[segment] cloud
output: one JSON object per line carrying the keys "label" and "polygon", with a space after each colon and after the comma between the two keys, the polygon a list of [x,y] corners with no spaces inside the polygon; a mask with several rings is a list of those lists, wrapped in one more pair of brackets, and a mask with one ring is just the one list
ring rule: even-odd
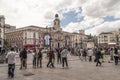
{"label": "cloud", "polygon": [[80,30],[80,29],[85,30],[95,27],[98,25],[102,24],[104,21],[102,18],[96,18],[88,17],[84,17],[84,20],[80,22],[72,23],[74,22],[69,23],[64,29],[66,31],[72,32]]}
{"label": "cloud", "polygon": [[119,27],[120,23],[120,20],[112,22],[105,22],[102,24],[91,29],[86,30],[87,35],[88,34],[92,33],[91,34],[95,35],[96,34],[97,35],[101,33],[102,32],[116,31],[119,29],[120,29],[120,25]]}
{"label": "cloud", "polygon": [[[60,20],[62,20],[66,18],[64,15],[65,13],[69,13],[69,12],[73,11],[77,14],[76,18],[79,20],[82,17],[84,17],[83,21],[77,22],[71,22],[65,26],[64,30],[67,31],[72,32],[80,30],[78,29],[82,29],[86,30],[87,35],[88,34],[91,32],[93,34],[97,34],[104,30],[106,31],[113,30],[113,27],[111,26],[116,26],[116,28],[120,28],[117,26],[119,25],[118,20],[111,22],[105,22],[103,18],[103,17],[110,16],[114,17],[115,18],[120,18],[120,0],[0,0],[0,15],[5,15],[6,21],[6,23],[13,25],[14,25],[17,27],[21,27],[31,25],[35,25],[44,27],[47,26],[53,26],[54,15],[57,13],[59,14]],[[106,25],[107,27],[108,25],[109,29],[105,28]],[[98,30],[101,29],[103,30]]]}
{"label": "cloud", "polygon": [[[74,8],[78,6],[78,3],[75,3],[79,1],[80,2],[84,2],[81,0],[75,0],[77,1],[71,0],[0,0],[0,14],[1,14],[5,15],[6,19],[6,23],[8,23],[12,25],[14,25],[18,27],[34,24],[37,25],[47,26],[43,24],[46,24],[46,22],[49,26],[53,20],[55,14],[61,10],[68,10],[68,11],[73,9]],[[65,18],[63,17],[63,13],[61,12],[58,14],[60,15],[60,19],[61,19]],[[80,4],[79,5],[80,7]]]}
{"label": "cloud", "polygon": [[80,13],[78,13],[78,19],[80,16],[84,16],[84,20],[80,22],[74,23],[73,22],[68,24],[64,29],[66,31],[75,32],[73,31],[78,31],[80,29],[86,30],[86,34],[90,34],[90,33],[94,35],[97,34],[99,34],[101,32],[110,31],[118,29],[120,24],[119,21],[120,20],[118,20],[111,22],[105,22],[103,18],[104,17],[109,16],[113,16],[115,18],[120,18],[120,7],[119,3],[120,5],[120,0],[88,0],[88,1],[84,3],[81,7],[82,8],[82,12]]}
{"label": "cloud", "polygon": [[116,18],[120,17],[120,12],[117,12],[120,10],[120,6],[119,3],[120,5],[120,0],[90,0],[88,1],[82,6],[83,12],[82,14],[85,16],[98,17],[111,16],[115,16]]}

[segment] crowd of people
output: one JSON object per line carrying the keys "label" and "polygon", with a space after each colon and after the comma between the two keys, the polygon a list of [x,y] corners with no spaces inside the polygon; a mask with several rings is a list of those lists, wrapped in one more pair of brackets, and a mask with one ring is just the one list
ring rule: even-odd
{"label": "crowd of people", "polygon": [[[83,48],[79,49],[76,49],[78,50],[74,53],[73,53],[72,49],[69,49],[65,47],[64,48],[60,48],[50,49],[47,51],[47,56],[46,56],[48,60],[48,63],[46,65],[47,68],[55,68],[55,59],[57,60],[57,64],[60,64],[64,70],[65,67],[68,68],[68,64],[67,55],[70,54],[75,54],[76,53],[80,60],[83,61],[96,62],[96,66],[100,66],[103,64],[101,63],[105,61],[105,58],[107,58],[108,62],[111,62],[113,59],[116,66],[117,65],[118,65],[119,54],[117,53],[120,53],[120,51],[117,47],[108,49],[102,48],[96,48],[92,49],[94,48],[82,49]],[[12,77],[14,77],[15,63],[15,56],[18,55],[19,55],[21,64],[20,66],[20,70],[25,69],[27,69],[27,62],[28,52],[26,48],[23,48],[19,53],[15,52],[14,48],[11,48],[11,49],[6,56],[6,58],[8,61],[8,77],[14,78]],[[43,48],[39,48],[38,50],[35,49],[31,51],[32,56],[33,56],[32,64],[33,68],[42,68],[43,66],[42,61],[43,63],[43,51],[42,53]],[[106,53],[107,55],[109,52],[109,58],[110,56],[109,60],[106,56]],[[56,56],[55,54],[56,52]]]}

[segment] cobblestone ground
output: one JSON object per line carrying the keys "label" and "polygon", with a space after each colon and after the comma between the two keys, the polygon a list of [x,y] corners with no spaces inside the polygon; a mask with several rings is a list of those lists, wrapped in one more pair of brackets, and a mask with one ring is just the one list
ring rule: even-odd
{"label": "cobblestone ground", "polygon": [[[19,57],[17,60],[18,64],[17,62],[15,72],[15,76],[14,80],[120,80],[120,65],[115,66],[114,63],[108,63],[107,61],[101,65],[103,66],[101,67],[96,67],[94,62],[90,62],[86,61],[88,62],[83,61],[83,62],[76,56],[70,56],[70,55],[68,56],[69,62],[68,60],[69,64],[69,68],[67,69],[62,69],[61,65],[57,64],[55,64],[55,68],[53,69],[48,68],[46,67],[47,61],[44,57],[43,66],[43,68],[33,69],[31,63],[31,59],[32,61],[31,55],[29,55],[28,64],[29,64],[27,70],[19,70]],[[0,80],[11,80],[7,78],[7,64],[0,64]],[[34,74],[30,76],[24,76],[27,74]]]}

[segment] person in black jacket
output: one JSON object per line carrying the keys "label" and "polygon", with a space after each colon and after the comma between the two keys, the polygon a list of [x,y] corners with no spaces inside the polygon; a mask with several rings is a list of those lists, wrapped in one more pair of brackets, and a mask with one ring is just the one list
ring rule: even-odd
{"label": "person in black jacket", "polygon": [[96,65],[97,67],[99,63],[100,67],[102,63],[100,61],[101,57],[101,53],[100,49],[97,49],[96,54]]}
{"label": "person in black jacket", "polygon": [[115,65],[118,65],[118,58],[119,60],[118,53],[118,48],[116,46],[114,49],[114,57]]}
{"label": "person in black jacket", "polygon": [[23,48],[22,52],[21,50],[19,57],[20,55],[21,65],[20,69],[22,69],[24,66],[26,70],[27,68],[27,53],[26,48]]}
{"label": "person in black jacket", "polygon": [[57,55],[57,63],[60,64],[61,64],[61,49],[59,48],[56,49]]}
{"label": "person in black jacket", "polygon": [[[37,59],[37,67],[43,68],[42,67],[42,56],[43,58],[42,49],[44,48],[40,48],[38,53],[37,56],[38,54]],[[40,65],[40,66],[39,67],[39,65]]]}

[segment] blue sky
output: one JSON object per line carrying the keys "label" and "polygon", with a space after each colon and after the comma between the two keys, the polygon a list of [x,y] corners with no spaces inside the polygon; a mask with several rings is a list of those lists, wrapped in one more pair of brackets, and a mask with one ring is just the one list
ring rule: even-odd
{"label": "blue sky", "polygon": [[106,21],[110,22],[120,20],[120,18],[116,18],[113,16],[107,16],[103,18],[106,23]]}
{"label": "blue sky", "polygon": [[65,17],[62,21],[61,19],[61,26],[65,26],[69,24],[71,22],[79,22],[83,21],[84,17],[82,16],[78,18],[77,15],[79,14],[74,12],[75,11],[71,11],[62,15]]}

